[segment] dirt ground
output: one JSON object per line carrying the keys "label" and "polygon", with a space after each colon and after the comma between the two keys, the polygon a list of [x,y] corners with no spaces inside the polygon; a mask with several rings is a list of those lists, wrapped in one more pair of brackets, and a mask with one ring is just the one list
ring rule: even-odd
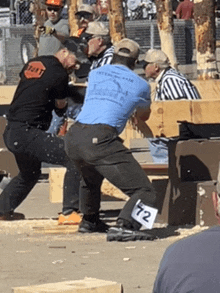
{"label": "dirt ground", "polygon": [[[156,224],[153,230],[160,238],[154,241],[118,242],[106,242],[106,235],[97,233],[84,235],[76,232],[74,227],[61,228],[57,229],[56,218],[61,209],[61,204],[53,204],[49,202],[49,183],[45,181],[38,183],[29,196],[16,211],[25,213],[26,219],[21,221],[5,222],[0,222],[0,249],[1,253],[0,262],[0,293],[11,293],[13,287],[28,286],[72,280],[79,280],[89,277],[111,281],[115,281],[122,284],[124,289],[124,293],[148,293],[152,292],[153,284],[161,258],[166,248],[172,243],[182,238],[202,230],[200,227],[163,227]],[[116,200],[103,200],[101,210],[101,214],[106,223],[114,224],[116,217],[124,202]]]}

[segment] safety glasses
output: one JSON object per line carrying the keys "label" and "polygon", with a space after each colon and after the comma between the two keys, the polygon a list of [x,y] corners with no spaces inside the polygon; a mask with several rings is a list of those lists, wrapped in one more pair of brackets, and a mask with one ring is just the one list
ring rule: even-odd
{"label": "safety glasses", "polygon": [[46,8],[48,11],[52,11],[56,12],[60,11],[61,8],[57,7],[48,7]]}
{"label": "safety glasses", "polygon": [[91,18],[92,14],[91,13],[83,12],[81,13],[77,13],[76,16],[78,20],[79,18],[79,20],[83,18],[83,19],[88,20]]}

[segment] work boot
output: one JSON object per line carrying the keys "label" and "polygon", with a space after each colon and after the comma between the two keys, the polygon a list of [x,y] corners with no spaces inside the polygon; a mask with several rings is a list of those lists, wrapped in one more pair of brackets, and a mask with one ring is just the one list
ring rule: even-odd
{"label": "work boot", "polygon": [[0,215],[0,221],[10,221],[17,220],[21,220],[25,219],[25,218],[24,214],[20,213],[15,213],[12,211],[7,213],[6,213],[2,215]]}
{"label": "work boot", "polygon": [[156,238],[155,236],[144,231],[139,231],[141,230],[136,231],[134,230],[128,229],[124,227],[112,226],[114,227],[110,227],[107,233],[107,241],[119,241],[123,242],[127,241],[146,240],[153,240]]}
{"label": "work boot", "polygon": [[79,213],[75,211],[74,211],[70,214],[66,215],[60,214],[58,220],[58,225],[79,225],[81,223],[82,219],[82,215]]}
{"label": "work boot", "polygon": [[127,241],[146,240],[153,240],[157,237],[155,236],[150,234],[145,231],[141,231],[136,229],[135,230],[131,223],[124,219],[118,219],[117,222],[116,226],[110,227],[107,233],[107,241],[120,241],[122,242]]}

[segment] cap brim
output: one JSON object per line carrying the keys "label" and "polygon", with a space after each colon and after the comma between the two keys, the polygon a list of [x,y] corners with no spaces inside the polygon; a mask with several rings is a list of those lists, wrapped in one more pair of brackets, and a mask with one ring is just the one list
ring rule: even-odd
{"label": "cap brim", "polygon": [[139,65],[143,68],[145,68],[149,63],[144,60],[142,60],[138,62],[138,66]]}

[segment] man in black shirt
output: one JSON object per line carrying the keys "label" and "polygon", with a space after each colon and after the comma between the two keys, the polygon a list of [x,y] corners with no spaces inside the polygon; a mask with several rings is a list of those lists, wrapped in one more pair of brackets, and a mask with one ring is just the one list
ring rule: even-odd
{"label": "man in black shirt", "polygon": [[[67,170],[64,181],[64,187],[63,214],[68,214],[73,212],[72,206],[76,206],[75,211],[77,212],[78,206],[79,174],[75,166],[69,159],[64,150],[64,144],[63,140],[51,134],[45,132],[49,127],[52,116],[53,108],[59,116],[67,109],[67,103],[68,75],[79,67],[79,61],[76,56],[77,47],[72,37],[69,40],[65,43],[66,47],[60,50],[53,56],[41,56],[30,60],[23,68],[20,74],[20,81],[9,109],[7,117],[8,123],[3,136],[5,143],[8,148],[14,155],[20,171],[18,175],[14,177],[0,195],[0,220],[6,220],[15,218],[13,212],[16,208],[26,197],[38,181],[41,171],[41,163],[43,162],[65,166]],[[81,219],[77,213],[75,217],[76,222]]]}

